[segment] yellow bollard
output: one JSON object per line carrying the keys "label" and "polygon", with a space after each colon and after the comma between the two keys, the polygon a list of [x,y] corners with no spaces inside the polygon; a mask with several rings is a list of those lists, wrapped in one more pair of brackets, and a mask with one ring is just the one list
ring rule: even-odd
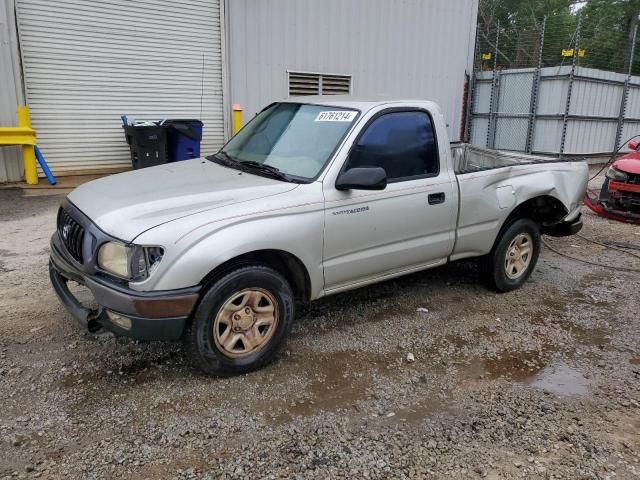
{"label": "yellow bollard", "polygon": [[[32,145],[22,145],[23,158],[25,173],[25,179],[27,183],[33,185],[38,184],[38,179],[34,146]],[[20,106],[17,111],[18,119],[18,126],[21,127],[31,128],[30,111],[27,106]]]}
{"label": "yellow bollard", "polygon": [[233,135],[235,135],[239,132],[242,127],[242,116],[243,110],[241,104],[233,104],[232,111],[233,109]]}

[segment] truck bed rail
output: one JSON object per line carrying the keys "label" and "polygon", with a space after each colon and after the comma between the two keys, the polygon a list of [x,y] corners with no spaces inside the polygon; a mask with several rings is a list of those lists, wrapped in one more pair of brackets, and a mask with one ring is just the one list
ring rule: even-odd
{"label": "truck bed rail", "polygon": [[480,147],[466,143],[451,143],[451,151],[453,160],[454,170],[457,175],[511,166],[515,166],[531,164],[548,163],[561,161],[556,158],[550,157],[531,155],[494,150]]}

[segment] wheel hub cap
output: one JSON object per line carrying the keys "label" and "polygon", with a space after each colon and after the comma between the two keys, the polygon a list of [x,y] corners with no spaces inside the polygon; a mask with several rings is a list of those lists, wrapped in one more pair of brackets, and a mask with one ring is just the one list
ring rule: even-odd
{"label": "wheel hub cap", "polygon": [[213,328],[213,336],[216,345],[223,354],[232,358],[242,358],[254,353],[265,346],[272,337],[276,329],[278,321],[277,303],[274,296],[264,289],[254,288],[245,289],[234,294],[223,304],[216,316]]}
{"label": "wheel hub cap", "polygon": [[253,325],[257,318],[253,313],[252,309],[246,309],[250,311],[248,314],[238,315],[236,320],[234,317],[233,325],[233,329],[237,331],[245,331],[250,329]]}
{"label": "wheel hub cap", "polygon": [[531,262],[531,258],[533,241],[531,236],[527,233],[520,233],[511,242],[507,250],[505,261],[505,272],[508,278],[512,279],[516,279],[522,276],[527,270]]}

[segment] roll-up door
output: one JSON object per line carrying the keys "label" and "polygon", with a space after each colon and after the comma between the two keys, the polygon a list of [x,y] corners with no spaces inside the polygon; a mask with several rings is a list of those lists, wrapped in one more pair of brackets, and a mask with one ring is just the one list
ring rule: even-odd
{"label": "roll-up door", "polygon": [[186,3],[167,0],[16,0],[27,98],[32,114],[32,123],[37,132],[39,145],[55,174],[129,166],[130,162],[120,117],[124,114],[137,120],[156,120],[164,118],[195,118],[204,121],[203,154],[221,145],[224,137],[220,0],[191,0]]}

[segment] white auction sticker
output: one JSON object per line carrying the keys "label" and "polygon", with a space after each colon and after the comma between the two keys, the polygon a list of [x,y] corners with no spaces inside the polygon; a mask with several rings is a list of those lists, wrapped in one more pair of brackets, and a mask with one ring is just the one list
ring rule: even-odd
{"label": "white auction sticker", "polygon": [[353,111],[321,111],[318,115],[314,121],[330,121],[349,122],[353,121],[357,114],[357,112]]}

